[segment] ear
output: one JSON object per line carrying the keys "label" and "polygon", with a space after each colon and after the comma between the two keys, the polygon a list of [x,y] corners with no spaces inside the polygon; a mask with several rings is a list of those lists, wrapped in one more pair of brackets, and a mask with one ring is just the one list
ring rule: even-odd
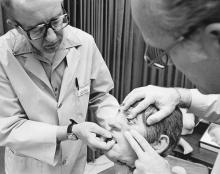
{"label": "ear", "polygon": [[212,23],[214,24],[210,24],[206,26],[204,32],[205,32],[203,36],[201,37],[203,37],[202,41],[204,46],[205,46],[206,51],[210,53],[211,54],[215,54],[215,53],[219,54],[220,50],[220,23]]}
{"label": "ear", "polygon": [[152,144],[153,149],[159,154],[163,153],[168,147],[169,145],[169,137],[166,135],[161,135],[158,141]]}
{"label": "ear", "polygon": [[17,30],[20,34],[24,34],[20,27],[18,27],[18,24],[14,21],[10,19],[7,19],[7,24],[16,29],[17,29]]}
{"label": "ear", "polygon": [[15,28],[17,27],[17,23],[14,21],[10,19],[7,19],[7,24]]}

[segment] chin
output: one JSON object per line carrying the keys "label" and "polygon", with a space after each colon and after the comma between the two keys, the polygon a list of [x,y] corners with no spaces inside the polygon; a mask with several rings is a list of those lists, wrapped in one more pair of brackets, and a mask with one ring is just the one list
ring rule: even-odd
{"label": "chin", "polygon": [[121,163],[126,165],[130,167],[134,167],[134,163],[137,158],[137,156],[132,152],[128,150],[126,151],[124,147],[123,150],[118,147],[120,146],[117,146],[117,144],[113,146],[111,150],[110,150],[105,153],[106,157],[110,159],[112,161],[117,163]]}

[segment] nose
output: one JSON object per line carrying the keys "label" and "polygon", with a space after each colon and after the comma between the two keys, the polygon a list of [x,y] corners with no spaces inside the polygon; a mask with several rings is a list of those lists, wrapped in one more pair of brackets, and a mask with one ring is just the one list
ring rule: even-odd
{"label": "nose", "polygon": [[113,118],[109,120],[108,123],[110,130],[111,131],[120,131],[122,127],[121,124],[117,118]]}
{"label": "nose", "polygon": [[53,42],[57,41],[57,35],[52,28],[48,28],[45,39],[49,42]]}

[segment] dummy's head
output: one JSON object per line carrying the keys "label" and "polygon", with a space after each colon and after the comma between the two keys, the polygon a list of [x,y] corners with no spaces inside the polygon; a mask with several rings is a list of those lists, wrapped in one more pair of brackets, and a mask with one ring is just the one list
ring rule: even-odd
{"label": "dummy's head", "polygon": [[[65,17],[61,16],[65,13],[62,7],[62,0],[3,0],[3,5],[10,16],[10,18],[7,23],[15,28],[31,42],[32,46],[43,54],[54,53],[59,46],[63,38],[63,26],[66,26],[65,23],[67,18],[63,18]],[[43,28],[41,24],[52,24],[56,30],[52,29],[51,25]],[[51,23],[49,22],[54,21]],[[64,21],[64,25],[63,24]]]}
{"label": "dummy's head", "polygon": [[[215,65],[220,56],[220,0],[137,0],[131,0],[131,4],[133,17],[141,32],[147,44],[159,49],[166,50],[172,46],[168,53],[176,67],[186,74],[189,77],[192,73],[195,77],[192,79],[194,83],[200,74],[207,70],[208,63],[210,68]],[[205,63],[207,66],[203,66],[199,65],[199,61]],[[213,77],[211,73],[208,77]],[[206,84],[197,84],[201,86]],[[191,69],[187,68],[192,65]],[[210,73],[213,71],[207,72]]]}
{"label": "dummy's head", "polygon": [[106,153],[107,157],[109,157],[112,161],[116,162],[117,161],[125,164],[129,166],[133,166],[134,162],[137,158],[135,153],[125,138],[123,133],[128,130],[133,130],[133,129],[137,131],[146,138],[146,139],[156,151],[162,156],[166,156],[176,145],[179,140],[181,134],[182,128],[182,115],[181,111],[177,108],[171,115],[159,122],[153,125],[149,126],[146,123],[146,118],[157,111],[157,110],[154,106],[150,106],[145,112],[139,114],[135,119],[128,121],[126,118],[129,112],[129,110],[125,112],[119,110],[117,116],[109,122],[110,130],[116,143],[111,150]]}

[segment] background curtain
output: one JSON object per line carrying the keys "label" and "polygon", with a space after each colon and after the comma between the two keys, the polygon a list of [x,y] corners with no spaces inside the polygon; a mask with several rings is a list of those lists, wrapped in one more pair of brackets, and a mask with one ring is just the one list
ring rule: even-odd
{"label": "background curtain", "polygon": [[130,5],[130,0],[64,0],[64,4],[70,15],[71,25],[79,28],[93,35],[98,46],[109,68],[116,86],[112,92],[112,94],[121,102],[126,95],[134,88],[151,84],[171,87],[171,86],[191,88],[193,85],[190,81],[186,79],[184,75],[178,71],[172,66],[165,70],[159,70],[154,67],[149,66],[144,60],[145,44],[139,31],[132,19]]}
{"label": "background curtain", "polygon": [[[193,85],[190,81],[186,79],[184,75],[178,71],[172,66],[165,70],[159,70],[153,67],[150,67],[143,59],[146,46],[138,29],[134,23],[131,16],[130,0],[64,0],[64,5],[70,16],[70,24],[87,32],[92,34],[109,68],[115,83],[115,88],[111,93],[121,102],[126,95],[134,88],[151,84],[172,87],[170,86],[191,88]],[[5,23],[7,17],[0,7],[0,34],[3,34],[10,29]],[[101,153],[96,151],[96,153],[89,151],[89,160],[93,159]],[[0,163],[0,164],[0,170],[4,163]],[[2,151],[1,149],[0,154],[3,157]],[[0,159],[1,162],[4,161]]]}
{"label": "background curtain", "polygon": [[[146,46],[140,32],[134,23],[132,19],[130,5],[130,0],[64,0],[64,5],[70,16],[70,24],[89,33],[94,37],[98,47],[101,52],[112,75],[116,87],[113,89],[112,94],[121,102],[126,95],[134,88],[151,84],[170,87],[172,86],[190,88],[194,85],[188,80],[187,80],[183,74],[176,70],[175,66],[171,66],[167,69],[163,70],[159,70],[151,66],[144,61],[144,54]],[[88,150],[88,161],[92,160],[102,154],[100,151],[95,151]],[[93,121],[94,117],[89,114],[89,120]]]}

